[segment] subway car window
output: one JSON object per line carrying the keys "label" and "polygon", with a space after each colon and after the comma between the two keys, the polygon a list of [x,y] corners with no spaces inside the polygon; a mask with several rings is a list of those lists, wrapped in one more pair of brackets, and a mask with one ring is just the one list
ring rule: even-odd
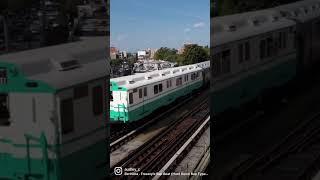
{"label": "subway car window", "polygon": [[251,57],[250,56],[250,44],[251,43],[247,42],[245,44],[245,60],[248,61],[249,61]]}
{"label": "subway car window", "polygon": [[74,117],[73,102],[72,98],[68,98],[70,99],[65,99],[61,101],[60,105],[61,111],[60,110],[61,114],[60,116],[61,118],[62,134],[67,134],[73,132],[74,128]]}
{"label": "subway car window", "polygon": [[133,93],[129,93],[129,104],[133,104]]}
{"label": "subway car window", "polygon": [[101,115],[103,112],[103,91],[101,86],[97,86],[93,88],[92,95],[93,111],[94,115]]}

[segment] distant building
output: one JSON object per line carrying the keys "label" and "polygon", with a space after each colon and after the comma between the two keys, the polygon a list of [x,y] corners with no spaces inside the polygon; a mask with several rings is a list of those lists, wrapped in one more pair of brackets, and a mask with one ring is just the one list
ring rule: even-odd
{"label": "distant building", "polygon": [[127,57],[127,52],[126,51],[122,51],[117,54],[119,54],[119,58],[122,59],[126,59]]}
{"label": "distant building", "polygon": [[138,59],[153,59],[154,55],[157,50],[154,50],[150,48],[145,49],[147,50],[141,50],[137,52],[138,56]]}
{"label": "distant building", "polygon": [[119,52],[119,50],[115,47],[110,47],[110,55],[111,59],[117,59]]}
{"label": "distant building", "polygon": [[137,52],[138,59],[145,59],[147,54],[148,53],[144,50],[141,50]]}
{"label": "distant building", "polygon": [[133,58],[137,60],[138,58],[138,54],[137,53],[133,53],[132,52],[131,57],[135,57]]}
{"label": "distant building", "polygon": [[116,54],[120,51],[115,47],[110,47],[110,53],[114,53]]}
{"label": "distant building", "polygon": [[180,48],[179,47],[177,54],[183,54],[184,50],[184,47]]}

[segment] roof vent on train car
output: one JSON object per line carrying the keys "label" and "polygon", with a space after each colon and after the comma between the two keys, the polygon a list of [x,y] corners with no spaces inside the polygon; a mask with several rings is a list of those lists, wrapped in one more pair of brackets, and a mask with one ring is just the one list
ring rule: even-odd
{"label": "roof vent on train car", "polygon": [[275,22],[279,20],[279,16],[275,15],[272,15],[270,18],[272,22]]}
{"label": "roof vent on train car", "polygon": [[226,30],[230,32],[236,31],[237,29],[236,25],[232,24],[233,25],[228,25],[226,26]]}
{"label": "roof vent on train car", "polygon": [[288,13],[284,11],[280,11],[280,15],[283,17],[287,17],[288,15]]}
{"label": "roof vent on train car", "polygon": [[178,70],[174,70],[173,69],[172,74],[176,74],[174,73],[181,71],[177,69]]}
{"label": "roof vent on train car", "polygon": [[255,26],[259,26],[260,25],[260,21],[257,19],[252,19],[251,22],[252,25]]}
{"label": "roof vent on train car", "polygon": [[149,76],[150,77],[147,77],[145,78],[149,80],[153,78]]}
{"label": "roof vent on train car", "polygon": [[65,61],[60,63],[61,67],[63,71],[72,69],[80,67],[80,65],[78,61],[74,59],[73,60]]}
{"label": "roof vent on train car", "polygon": [[[51,59],[52,64],[56,67],[57,70],[61,71],[65,71],[73,69],[80,67],[80,62],[79,64],[78,60],[68,57],[66,58],[69,60],[61,61],[56,61],[55,59]],[[63,56],[62,58],[64,58]]]}
{"label": "roof vent on train car", "polygon": [[134,84],[135,82],[136,81],[133,80],[129,81],[129,84]]}

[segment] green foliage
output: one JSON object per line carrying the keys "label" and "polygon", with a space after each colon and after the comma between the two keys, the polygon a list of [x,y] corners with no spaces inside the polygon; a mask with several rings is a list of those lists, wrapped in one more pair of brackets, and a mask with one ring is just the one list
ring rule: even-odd
{"label": "green foliage", "polygon": [[113,67],[120,66],[122,64],[123,60],[119,59],[113,59],[110,61],[110,65]]}
{"label": "green foliage", "polygon": [[175,49],[171,49],[166,47],[162,47],[155,53],[154,58],[157,60],[171,60],[169,59],[170,57],[173,58],[173,56],[177,54],[177,50]]}
{"label": "green foliage", "polygon": [[210,56],[210,48],[208,46],[204,46],[203,48],[205,51],[208,57]]}
{"label": "green foliage", "polygon": [[178,59],[180,55],[176,54],[170,54],[172,55],[168,55],[164,60],[172,62],[177,62]]}
{"label": "green foliage", "polygon": [[178,55],[177,59],[176,63],[177,62],[179,66],[185,65],[184,64],[184,60],[185,60],[183,56],[184,55]]}
{"label": "green foliage", "polygon": [[197,45],[191,44],[193,45],[188,45],[185,47],[183,55],[184,59],[183,64],[185,65],[197,63],[205,61],[207,61],[209,57],[205,49],[205,48],[202,47]]}
{"label": "green foliage", "polygon": [[130,57],[128,57],[127,61],[129,65],[134,65],[135,61],[136,63],[136,58],[132,56]]}
{"label": "green foliage", "polygon": [[192,64],[205,61],[207,60],[209,56],[210,48],[207,46],[204,47],[196,45],[187,45],[185,48],[183,55],[177,54],[177,50],[168,48],[166,47],[161,47],[155,54],[155,59],[160,60],[164,60],[172,62],[176,62],[180,65],[185,65]]}

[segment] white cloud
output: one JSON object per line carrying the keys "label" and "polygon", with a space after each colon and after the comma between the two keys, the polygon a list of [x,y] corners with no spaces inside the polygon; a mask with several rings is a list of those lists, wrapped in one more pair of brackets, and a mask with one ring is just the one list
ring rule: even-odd
{"label": "white cloud", "polygon": [[206,26],[205,25],[205,23],[203,22],[198,22],[200,23],[196,23],[192,26],[195,28],[198,28]]}
{"label": "white cloud", "polygon": [[192,30],[190,28],[186,28],[185,27],[184,32],[190,32]]}

